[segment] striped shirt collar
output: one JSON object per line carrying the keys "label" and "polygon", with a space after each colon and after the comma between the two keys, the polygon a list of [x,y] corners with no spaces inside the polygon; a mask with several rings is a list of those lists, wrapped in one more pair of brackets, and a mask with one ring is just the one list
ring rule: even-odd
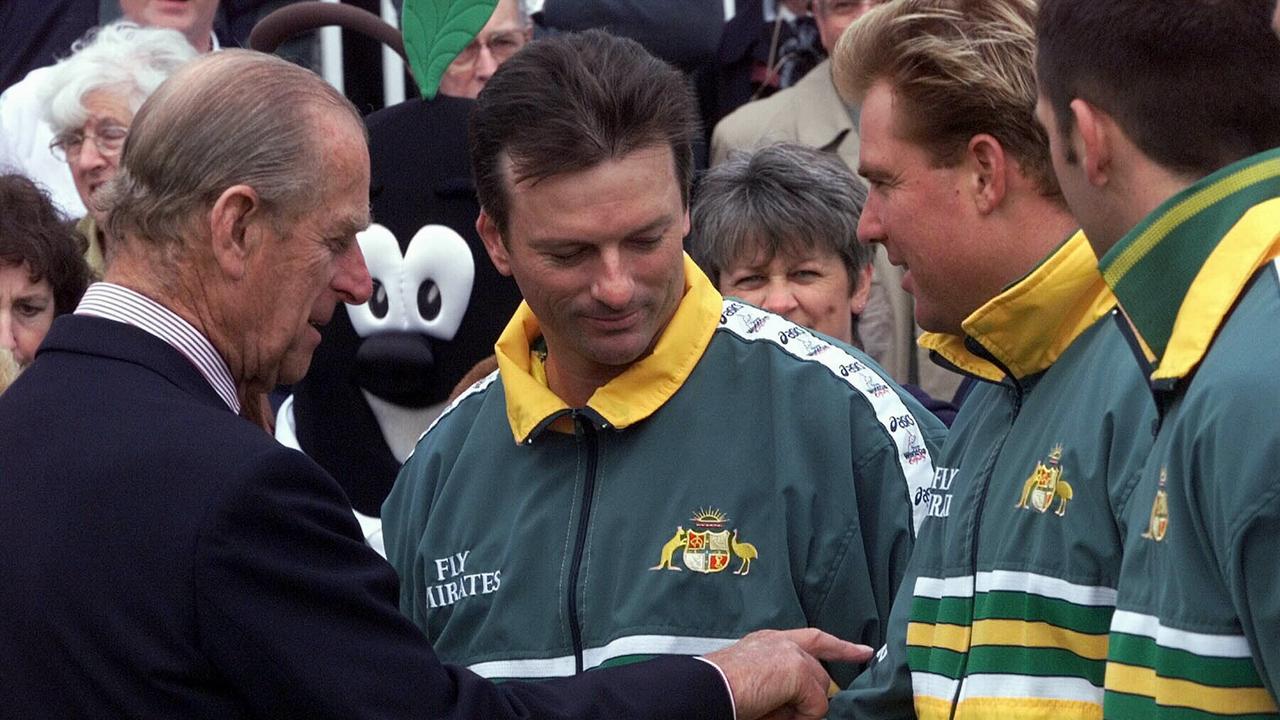
{"label": "striped shirt collar", "polygon": [[75,311],[76,315],[92,316],[124,323],[145,331],[170,345],[185,357],[194,366],[232,411],[239,414],[241,408],[232,376],[226,363],[207,338],[188,322],[164,306],[137,292],[113,283],[99,282],[89,286]]}

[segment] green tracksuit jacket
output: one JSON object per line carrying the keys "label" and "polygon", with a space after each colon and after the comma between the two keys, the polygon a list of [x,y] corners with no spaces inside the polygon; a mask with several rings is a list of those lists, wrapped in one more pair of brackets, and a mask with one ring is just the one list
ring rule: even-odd
{"label": "green tracksuit jacket", "polygon": [[873,667],[833,701],[831,717],[1010,718],[1101,718],[1107,637],[1120,568],[1122,530],[1115,519],[1125,506],[1152,439],[1154,408],[1117,322],[1114,299],[1097,272],[1095,255],[1078,232],[1026,277],[974,312],[963,324],[967,337],[927,335],[921,341],[949,364],[983,381],[964,402],[939,459],[926,518],[893,612],[887,644]]}
{"label": "green tracksuit jacket", "polygon": [[1105,707],[1107,718],[1275,718],[1280,680],[1280,286],[1275,259],[1280,252],[1280,153],[1277,149],[1246,159],[1206,177],[1162,204],[1104,256],[1099,266],[1136,331],[1136,356],[1149,375],[1160,418],[1158,435],[1132,499],[1116,613],[1111,626]]}
{"label": "green tracksuit jacket", "polygon": [[[654,654],[702,654],[725,646],[753,629],[814,626],[851,640],[877,645],[913,542],[915,520],[925,512],[921,499],[933,475],[931,451],[945,432],[940,423],[883,375],[865,356],[744,303],[723,300],[692,262],[686,261],[686,295],[652,353],[596,392],[586,408],[570,409],[548,389],[537,346],[538,320],[523,305],[497,344],[500,371],[464,394],[423,436],[382,509],[388,558],[402,575],[401,609],[427,633],[441,658],[495,679],[561,676]],[[832,675],[849,682],[858,668],[836,666]]]}

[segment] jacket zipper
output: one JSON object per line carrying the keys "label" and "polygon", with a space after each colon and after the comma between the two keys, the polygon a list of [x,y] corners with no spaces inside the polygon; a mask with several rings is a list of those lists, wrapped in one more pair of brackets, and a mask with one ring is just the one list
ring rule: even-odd
{"label": "jacket zipper", "polygon": [[969,565],[972,572],[971,600],[974,604],[970,619],[970,642],[965,652],[955,693],[952,699],[949,718],[954,720],[957,712],[959,700],[967,677],[968,663],[972,653],[972,631],[977,598],[976,585],[978,551],[980,546],[980,535],[986,498],[994,472],[994,466],[1012,431],[1012,427],[1020,413],[1024,390],[1021,382],[1010,372],[1008,368],[974,338],[967,335],[964,341],[967,350],[995,365],[1007,377],[1008,383],[1000,382],[1013,392],[1014,400],[1009,426],[1004,435],[988,456],[990,471],[985,473],[980,493],[975,496],[976,506],[974,516]]}
{"label": "jacket zipper", "polygon": [[575,675],[584,671],[584,653],[581,628],[579,620],[577,595],[581,566],[584,553],[596,478],[599,442],[596,429],[590,417],[576,410],[571,414],[580,432],[580,437],[585,441],[587,454],[586,474],[575,543],[569,577],[567,607],[575,660]]}

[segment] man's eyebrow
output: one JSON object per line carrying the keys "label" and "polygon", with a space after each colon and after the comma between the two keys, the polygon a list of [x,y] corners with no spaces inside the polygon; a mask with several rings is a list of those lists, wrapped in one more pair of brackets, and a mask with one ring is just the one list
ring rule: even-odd
{"label": "man's eyebrow", "polygon": [[[623,237],[628,238],[633,238],[651,235],[658,232],[663,231],[675,223],[675,218],[671,216],[664,216],[633,230],[627,231]],[[583,240],[570,237],[547,236],[541,237],[535,236],[529,240],[531,245],[544,246],[570,245],[583,243]]]}
{"label": "man's eyebrow", "polygon": [[861,162],[855,172],[860,176],[870,179],[874,177],[885,177],[888,173],[884,170],[874,166],[869,166]]}
{"label": "man's eyebrow", "polygon": [[674,222],[674,218],[670,216],[664,216],[653,221],[637,229],[631,231],[627,233],[627,237],[635,237],[649,235],[668,228]]}
{"label": "man's eyebrow", "polygon": [[335,223],[335,234],[353,234],[367,229],[371,224],[371,214],[367,208],[340,219]]}

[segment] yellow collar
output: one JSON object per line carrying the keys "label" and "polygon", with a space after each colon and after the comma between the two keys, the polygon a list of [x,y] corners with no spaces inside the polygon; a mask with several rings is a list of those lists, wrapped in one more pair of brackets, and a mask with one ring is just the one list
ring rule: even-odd
{"label": "yellow collar", "polygon": [[[1178,311],[1167,348],[1152,376],[1153,381],[1170,380],[1186,376],[1202,360],[1219,328],[1257,270],[1280,255],[1280,198],[1276,198],[1255,206],[1248,210],[1215,247],[1195,277]],[[1154,360],[1154,353],[1144,348],[1150,360]]]}
{"label": "yellow collar", "polygon": [[1099,267],[1135,331],[1149,365],[1156,368],[1150,377],[1154,386],[1162,387],[1190,374],[1201,361],[1234,304],[1257,271],[1280,252],[1280,147],[1239,160],[1201,179],[1171,197],[1128,232],[1099,261]]}
{"label": "yellow collar", "polygon": [[[702,356],[719,322],[723,299],[687,253],[684,257],[685,292],[675,314],[662,332],[652,352],[639,360],[618,376],[594,392],[587,405],[613,427],[624,428],[642,420],[658,410],[683,384]],[[506,398],[508,418],[516,443],[524,442],[549,419],[572,409],[548,388],[541,354],[533,347],[541,335],[539,321],[523,301],[494,346]]]}
{"label": "yellow collar", "polygon": [[[972,313],[961,325],[966,335],[973,338],[1016,378],[1024,378],[1047,370],[1081,333],[1114,308],[1116,301],[1097,269],[1096,257],[1082,232],[1077,232],[1034,270]],[[993,382],[1001,381],[1006,374],[996,364],[969,351],[962,337],[938,333],[926,333],[920,339],[920,345],[936,352],[953,365],[969,373]]]}

